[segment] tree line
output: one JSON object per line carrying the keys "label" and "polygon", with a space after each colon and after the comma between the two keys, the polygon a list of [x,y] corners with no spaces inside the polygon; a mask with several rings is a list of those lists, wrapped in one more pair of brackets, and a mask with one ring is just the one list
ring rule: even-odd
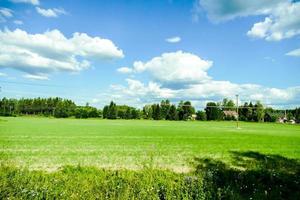
{"label": "tree line", "polygon": [[12,99],[4,98],[0,99],[0,115],[3,116],[31,115],[50,116],[61,118],[74,117],[79,118],[100,117],[102,111],[88,105],[84,106],[77,106],[72,100],[64,99],[57,97],[54,98],[30,98]]}
{"label": "tree line", "polygon": [[[221,102],[208,102],[204,110],[196,110],[190,101],[181,101],[176,105],[167,100],[163,100],[159,103],[149,104],[140,109],[125,105],[118,105],[112,101],[101,110],[91,106],[88,103],[84,106],[78,106],[71,100],[56,97],[54,98],[32,98],[12,99],[4,98],[0,99],[0,116],[32,115],[51,116],[59,118],[73,117],[78,118],[93,118],[116,119],[138,119],[161,120],[198,120],[202,121],[219,120],[235,120],[237,116],[237,111],[236,106],[233,101],[226,98]],[[278,118],[286,116],[287,120],[294,120],[299,123],[300,121],[300,108],[292,109],[284,111],[271,108],[265,108],[259,101],[254,103],[250,102],[246,102],[238,108],[238,116],[240,121],[267,122],[274,122],[278,120]]]}
{"label": "tree line", "polygon": [[171,104],[169,100],[163,100],[158,104],[145,105],[142,109],[139,109],[125,105],[116,105],[113,101],[108,105],[104,106],[103,111],[103,118],[108,119],[140,119],[167,120],[189,120],[195,112],[195,108],[192,105],[190,101],[184,101],[186,102],[181,101],[178,106]]}

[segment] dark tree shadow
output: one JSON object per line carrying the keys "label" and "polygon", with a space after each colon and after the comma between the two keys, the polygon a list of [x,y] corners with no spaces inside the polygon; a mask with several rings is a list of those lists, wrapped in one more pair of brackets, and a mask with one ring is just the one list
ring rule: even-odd
{"label": "dark tree shadow", "polygon": [[227,164],[223,161],[205,158],[195,158],[195,173],[203,176],[205,193],[208,194],[210,199],[289,199],[300,199],[300,164],[299,160],[291,159],[276,155],[266,155],[256,152],[249,151],[247,152],[231,152],[232,157],[232,161],[231,165]]}

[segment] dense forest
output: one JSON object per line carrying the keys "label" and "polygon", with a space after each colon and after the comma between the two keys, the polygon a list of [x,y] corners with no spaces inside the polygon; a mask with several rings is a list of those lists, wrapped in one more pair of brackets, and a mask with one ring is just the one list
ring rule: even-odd
{"label": "dense forest", "polygon": [[[155,104],[146,105],[141,109],[139,109],[125,105],[117,105],[113,101],[108,105],[104,106],[103,110],[90,106],[88,103],[84,106],[78,106],[73,101],[56,97],[57,98],[36,98],[30,99],[26,98],[18,99],[10,99],[6,98],[0,99],[0,116],[7,116],[33,115],[48,116],[52,116],[58,118],[65,118],[69,117],[82,118],[93,118],[116,119],[136,119],[169,120],[235,120],[237,116],[236,111],[236,106],[232,100],[225,99],[221,102],[208,102],[204,110],[196,110],[192,105],[190,101],[180,101],[177,105],[173,104],[168,100],[163,100],[159,103]],[[243,121],[266,122],[274,122],[281,118],[287,121],[293,120],[298,123],[300,122],[300,108],[286,110],[277,110],[269,107],[265,109],[260,102],[245,102],[243,105],[239,106],[238,113],[239,120]]]}

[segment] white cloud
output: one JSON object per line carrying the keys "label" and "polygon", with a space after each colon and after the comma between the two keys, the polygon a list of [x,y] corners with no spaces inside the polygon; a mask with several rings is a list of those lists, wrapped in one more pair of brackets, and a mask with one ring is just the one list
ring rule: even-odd
{"label": "white cloud", "polygon": [[90,57],[98,59],[124,58],[122,57],[124,57],[122,50],[118,49],[111,40],[99,38],[100,37],[95,37],[93,38],[89,36],[85,33],[79,33],[77,32],[73,34],[73,38],[70,39],[73,44],[78,47],[80,56]]}
{"label": "white cloud", "polygon": [[174,97],[175,94],[173,90],[166,88],[162,88],[160,84],[153,82],[149,82],[148,85],[145,86],[144,84],[137,80],[130,79],[126,79],[126,80],[128,84],[128,89],[130,90],[126,90],[125,93],[127,93],[131,95],[136,95],[138,94],[142,96],[145,95],[151,95],[155,98],[170,98]]}
{"label": "white cloud", "polygon": [[284,39],[293,37],[300,34],[300,3],[282,3],[273,9],[269,17],[266,17],[264,21],[260,22],[254,24],[250,31],[248,31],[247,35],[252,37],[259,38],[263,38],[269,41],[278,41]]}
{"label": "white cloud", "polygon": [[287,0],[253,0],[249,1],[239,0],[198,0],[199,4],[207,13],[209,19],[214,22],[220,22],[234,19],[238,17],[255,16],[266,16],[263,21],[255,23],[252,27],[246,34],[250,37],[259,38],[264,39],[268,41],[278,41],[284,39],[290,38],[300,34],[300,3],[298,2]]}
{"label": "white cloud", "polygon": [[27,74],[23,75],[24,78],[34,80],[49,80],[48,76],[44,74],[35,74],[37,75],[30,74]]}
{"label": "white cloud", "polygon": [[181,41],[181,38],[177,36],[169,38],[166,39],[166,41],[170,43],[177,43]]}
{"label": "white cloud", "polygon": [[8,18],[13,16],[12,12],[13,13],[14,12],[10,9],[6,8],[0,8],[0,15],[4,16],[4,17]]}
{"label": "white cloud", "polygon": [[[271,105],[277,107],[284,107],[300,105],[300,86],[284,88],[273,88],[255,84],[237,84],[229,81],[215,80],[207,74],[208,70],[212,66],[212,61],[205,61],[193,54],[180,51],[171,53],[165,53],[158,57],[153,58],[147,62],[143,62],[139,61],[135,62],[133,68],[126,68],[125,72],[140,73],[146,73],[152,76],[156,80],[144,83],[136,79],[126,79],[126,85],[111,85],[110,91],[100,98],[108,101],[113,100],[119,103],[123,103],[135,106],[142,107],[144,104],[157,102],[167,98],[176,104],[181,100],[190,100],[197,103],[198,106],[208,101],[220,101],[224,98],[230,98],[234,99],[236,94],[239,94],[242,101],[260,101],[267,105]],[[196,74],[200,71],[200,74]]]}
{"label": "white cloud", "polygon": [[202,83],[192,84],[187,87],[188,88],[181,90],[181,94],[190,98],[193,99],[196,97],[200,98],[209,99],[218,99],[219,97],[234,96],[234,95],[239,93],[240,88],[239,86],[228,81],[218,81],[210,80]]}
{"label": "white cloud", "polygon": [[162,87],[161,85],[155,82],[151,81],[147,84],[145,84],[137,80],[131,79],[126,79],[127,86],[119,85],[111,85],[110,90],[108,93],[102,93],[99,97],[98,99],[101,99],[108,102],[108,101],[112,100],[116,101],[120,104],[128,104],[134,106],[141,107],[143,104],[151,102],[155,102],[159,101],[163,98],[169,98],[167,99],[175,98],[176,96],[176,91],[175,91],[171,89]]}
{"label": "white cloud", "polygon": [[201,98],[206,99],[217,99],[221,100],[223,98],[234,98],[235,95],[238,94],[240,95],[241,99],[248,101],[250,100],[255,101],[261,101],[266,104],[274,103],[287,102],[294,99],[296,94],[294,88],[288,88],[284,89],[264,87],[264,86],[253,84],[236,84],[229,81],[219,81],[211,80],[204,83],[194,84],[189,86],[188,88],[183,90],[182,95],[186,94],[185,96],[192,99],[196,98],[197,99]]}
{"label": "white cloud", "polygon": [[272,20],[268,17],[267,16],[263,22],[261,22],[255,23],[252,28],[252,29],[247,32],[247,35],[251,37],[256,37],[263,38],[267,36],[267,33],[269,28],[272,24]]}
{"label": "white cloud", "polygon": [[61,8],[45,9],[38,7],[36,7],[36,11],[40,14],[45,17],[58,17],[60,15],[65,14],[63,15],[67,14],[65,10]]}
{"label": "white cloud", "polygon": [[241,0],[198,0],[199,5],[206,11],[209,19],[214,22],[219,22],[224,21],[231,20],[238,17],[244,17],[254,15],[262,15],[270,13],[271,9],[276,6],[280,3],[289,1],[287,0],[253,0],[249,1]]}
{"label": "white cloud", "polygon": [[1,8],[0,6],[0,23],[6,22],[7,20],[7,18],[9,18],[13,16],[13,11],[11,9],[5,8]]}
{"label": "white cloud", "polygon": [[299,100],[300,94],[300,87],[291,87],[284,89],[264,87],[264,86],[252,84],[237,84],[226,81],[217,81],[211,80],[201,83],[188,85],[188,87],[173,89],[165,87],[158,83],[150,81],[147,85],[137,80],[127,79],[126,78],[127,86],[119,85],[112,85],[110,90],[104,99],[107,101],[113,100],[119,103],[124,104],[141,107],[146,104],[151,103],[156,103],[164,99],[168,99],[177,104],[181,100],[189,100],[203,106],[208,101],[220,101],[224,98],[234,99],[236,94],[238,93],[242,102],[249,101],[255,102],[260,101],[266,106],[271,105],[277,107],[299,106],[300,102]]}
{"label": "white cloud", "polygon": [[286,55],[291,56],[300,57],[300,48],[298,49],[296,49],[291,51],[287,53],[286,54]]}
{"label": "white cloud", "polygon": [[107,39],[103,39],[98,37],[91,37],[84,33],[74,33],[71,38],[67,38],[58,30],[47,31],[41,34],[30,34],[25,31],[18,29],[11,31],[7,29],[3,31],[0,30],[0,67],[5,68],[11,68],[25,72],[32,75],[43,74],[48,74],[52,72],[59,72],[63,71],[70,72],[78,72],[90,67],[90,61],[98,59],[104,60],[124,57],[123,52],[116,47],[113,42]]}
{"label": "white cloud", "polygon": [[6,77],[8,75],[5,73],[0,72],[0,77]]}
{"label": "white cloud", "polygon": [[118,72],[126,74],[127,73],[131,73],[133,70],[130,68],[126,67],[122,67],[117,69]]}
{"label": "white cloud", "polygon": [[14,22],[13,20],[14,24],[21,25],[23,25],[23,21],[19,20],[14,20]]}
{"label": "white cloud", "polygon": [[100,102],[100,99],[95,98],[94,97],[91,101],[92,104],[96,104]]}
{"label": "white cloud", "polygon": [[16,3],[26,3],[34,5],[39,5],[40,4],[39,0],[10,0],[11,2]]}
{"label": "white cloud", "polygon": [[154,78],[154,79],[164,83],[189,83],[198,82],[210,79],[206,71],[212,66],[212,61],[204,60],[197,56],[197,55],[180,51],[176,51],[178,52],[164,53],[161,56],[155,57],[150,60],[146,62],[139,61],[135,61],[133,65],[132,71],[136,73],[140,73],[146,71],[150,73]]}

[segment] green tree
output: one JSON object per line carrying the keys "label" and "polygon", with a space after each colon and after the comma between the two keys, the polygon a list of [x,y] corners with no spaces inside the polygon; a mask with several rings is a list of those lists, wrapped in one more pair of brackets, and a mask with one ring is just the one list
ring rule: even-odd
{"label": "green tree", "polygon": [[271,108],[267,108],[265,109],[264,122],[276,122],[276,121],[279,117],[279,113],[275,112],[276,111]]}
{"label": "green tree", "polygon": [[247,121],[249,120],[251,116],[251,112],[252,112],[250,108],[249,107],[248,103],[246,101],[243,106],[239,107],[239,120],[243,121]]}
{"label": "green tree", "polygon": [[259,122],[263,122],[264,120],[264,113],[265,115],[263,106],[258,100],[254,106],[253,113],[252,111],[252,116],[253,120]]}
{"label": "green tree", "polygon": [[54,111],[54,117],[59,118],[65,118],[69,117],[69,113],[67,105],[66,105],[67,103],[63,101],[60,101],[56,106],[55,110]]}
{"label": "green tree", "polygon": [[88,118],[88,112],[86,108],[82,107],[77,107],[75,110],[75,118]]}
{"label": "green tree", "polygon": [[223,109],[224,110],[229,110],[234,111],[236,109],[235,106],[234,102],[231,100],[226,99],[228,98],[224,98],[222,103]]}
{"label": "green tree", "polygon": [[190,118],[195,112],[195,110],[193,106],[192,106],[190,101],[184,101],[186,102],[180,101],[177,108],[178,118],[180,120],[186,120],[190,119]]}
{"label": "green tree", "polygon": [[184,116],[184,111],[183,106],[184,108],[184,102],[182,101],[180,101],[177,107],[177,110],[178,120],[183,120]]}
{"label": "green tree", "polygon": [[139,119],[140,117],[139,112],[140,111],[135,108],[133,108],[132,107],[131,112],[132,119]]}
{"label": "green tree", "polygon": [[90,106],[86,108],[88,113],[88,117],[91,118],[95,118],[99,117],[99,113],[97,109],[93,107]]}
{"label": "green tree", "polygon": [[103,118],[106,119],[108,118],[109,110],[109,106],[105,105],[107,106],[104,106],[103,111]]}
{"label": "green tree", "polygon": [[178,120],[178,116],[176,106],[175,105],[171,105],[168,113],[166,119],[169,120]]}
{"label": "green tree", "polygon": [[169,100],[163,101],[165,100],[162,100],[160,105],[161,109],[160,112],[161,112],[160,116],[162,119],[166,119],[170,108],[170,102]]}
{"label": "green tree", "polygon": [[205,109],[206,114],[207,118],[207,120],[222,120],[223,118],[223,113],[219,106],[219,105],[214,102],[208,102]]}
{"label": "green tree", "polygon": [[153,113],[153,119],[156,120],[160,120],[161,118],[160,113],[161,115],[160,106],[159,104],[154,104],[152,105]]}
{"label": "green tree", "polygon": [[186,101],[185,103],[184,101],[183,108],[184,115],[183,116],[183,120],[187,120],[191,118],[189,117],[193,116],[191,115],[195,113],[195,110],[190,101]]}
{"label": "green tree", "polygon": [[143,108],[143,118],[146,119],[152,119],[153,111],[152,106],[150,105],[145,105]]}
{"label": "green tree", "polygon": [[108,109],[108,119],[117,119],[117,109],[116,104],[112,101],[111,101],[109,106]]}
{"label": "green tree", "polygon": [[126,119],[131,119],[132,117],[131,113],[131,109],[129,107],[126,109],[125,118]]}
{"label": "green tree", "polygon": [[300,123],[300,108],[296,108],[295,111],[295,112],[294,116],[297,123]]}
{"label": "green tree", "polygon": [[206,121],[207,120],[206,113],[203,111],[197,111],[196,114],[196,120],[202,121]]}

